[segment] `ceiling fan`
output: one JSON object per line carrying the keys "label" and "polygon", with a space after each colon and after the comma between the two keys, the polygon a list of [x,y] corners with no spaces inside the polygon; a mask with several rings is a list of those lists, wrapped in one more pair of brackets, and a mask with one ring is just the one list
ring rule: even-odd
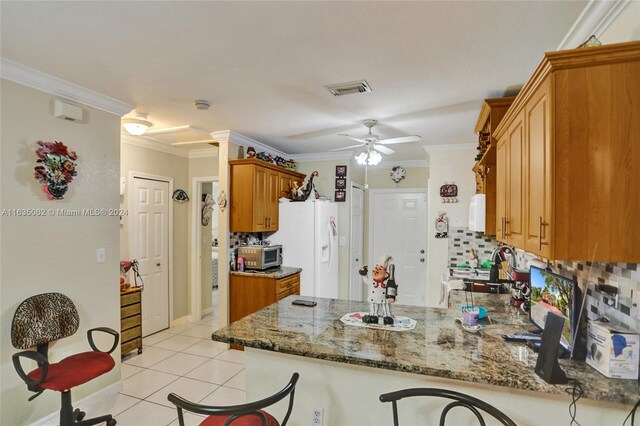
{"label": "ceiling fan", "polygon": [[368,134],[363,138],[359,138],[346,134],[339,134],[341,135],[358,142],[359,144],[341,148],[331,149],[330,151],[348,150],[359,147],[364,146],[365,151],[361,155],[367,165],[367,159],[378,158],[374,163],[368,161],[369,166],[376,164],[380,161],[381,157],[378,153],[387,154],[392,154],[396,152],[392,149],[384,145],[389,145],[421,141],[421,136],[415,135],[384,139],[380,139],[378,135],[372,133],[372,129],[379,121],[372,119],[363,120],[363,125],[368,128]]}

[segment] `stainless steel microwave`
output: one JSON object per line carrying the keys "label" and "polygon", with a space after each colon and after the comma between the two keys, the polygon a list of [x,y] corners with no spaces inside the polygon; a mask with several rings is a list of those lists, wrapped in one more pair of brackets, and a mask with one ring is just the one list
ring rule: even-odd
{"label": "stainless steel microwave", "polygon": [[246,269],[263,270],[281,266],[282,262],[282,246],[280,245],[263,246],[257,245],[251,245],[247,246],[242,246],[238,248],[238,257],[244,258],[244,264]]}

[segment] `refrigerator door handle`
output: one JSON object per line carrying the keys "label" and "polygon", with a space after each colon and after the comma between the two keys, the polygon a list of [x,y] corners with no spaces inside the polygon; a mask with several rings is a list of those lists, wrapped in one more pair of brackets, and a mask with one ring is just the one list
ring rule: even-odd
{"label": "refrigerator door handle", "polygon": [[328,245],[329,253],[329,261],[327,271],[331,270],[333,258],[333,253],[334,249],[333,245],[334,241],[334,238],[332,234],[332,228],[331,224],[328,224],[327,229],[329,241]]}

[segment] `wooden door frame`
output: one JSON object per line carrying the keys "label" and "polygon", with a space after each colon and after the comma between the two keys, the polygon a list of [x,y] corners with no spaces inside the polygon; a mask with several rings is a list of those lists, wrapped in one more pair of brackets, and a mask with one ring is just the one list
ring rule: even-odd
{"label": "wooden door frame", "polygon": [[[363,198],[366,198],[366,191],[365,186],[350,180],[349,208],[349,247],[348,251],[349,255],[348,270],[349,281],[347,299],[351,301],[351,291],[353,286],[351,273],[353,265],[352,253],[353,241],[353,188],[361,189],[364,193],[363,194]],[[363,202],[363,226],[362,235],[363,239],[362,244],[362,254],[364,257],[364,232],[365,234],[364,223],[365,206]],[[360,282],[357,284],[361,286]]]}
{"label": "wooden door frame", "polygon": [[[128,197],[128,212],[131,213],[134,202],[133,185],[134,178],[138,178],[166,182],[169,186],[167,204],[168,202],[168,219],[167,223],[168,229],[168,239],[167,252],[169,265],[168,272],[168,276],[169,324],[170,327],[174,321],[173,278],[173,263],[174,259],[173,252],[173,206],[172,199],[174,180],[172,177],[163,176],[134,171],[130,171],[128,175],[129,194]],[[134,251],[134,241],[133,222],[129,221],[129,255],[131,256]]]}
{"label": "wooden door frame", "polygon": [[190,277],[190,289],[191,293],[190,304],[190,319],[192,322],[200,320],[202,311],[201,306],[201,266],[199,260],[201,256],[201,236],[199,227],[200,223],[200,209],[202,190],[202,183],[215,182],[219,182],[219,176],[206,176],[204,177],[193,177],[191,181],[191,188],[192,197],[190,219],[190,266],[191,272]]}
{"label": "wooden door frame", "polygon": [[[369,194],[367,206],[369,211],[368,214],[368,224],[369,224],[367,232],[368,238],[367,251],[368,249],[368,265],[372,268],[376,259],[373,259],[373,240],[372,236],[373,214],[373,199],[375,194],[391,194],[414,193],[422,193],[425,198],[425,236],[424,245],[426,253],[425,260],[425,275],[426,285],[429,286],[428,279],[428,260],[427,256],[429,256],[428,245],[428,214],[429,210],[428,195],[428,188],[387,188],[373,189],[369,188],[368,190]],[[425,291],[425,307],[426,303],[427,294]]]}

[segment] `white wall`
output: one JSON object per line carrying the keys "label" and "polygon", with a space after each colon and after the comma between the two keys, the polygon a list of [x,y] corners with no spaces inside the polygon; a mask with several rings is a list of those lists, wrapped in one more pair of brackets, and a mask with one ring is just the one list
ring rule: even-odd
{"label": "white wall", "polygon": [[[0,425],[27,425],[60,409],[59,392],[47,391],[30,403],[26,399],[33,395],[15,373],[11,360],[12,354],[18,351],[11,345],[10,328],[13,315],[19,303],[30,296],[46,292],[60,292],[69,296],[76,305],[80,315],[80,328],[74,336],[59,341],[50,349],[50,360],[59,361],[65,353],[83,352],[90,349],[86,340],[86,329],[104,325],[120,331],[119,266],[120,255],[118,231],[118,217],[13,217],[3,215],[0,219],[1,249],[0,266],[1,364]],[[51,112],[54,96],[1,79],[1,119],[0,172],[1,180],[0,209],[74,209],[119,208],[120,117],[84,106],[85,117],[81,123],[54,118]],[[63,142],[78,155],[78,173],[63,200],[48,201],[33,176],[37,140]],[[73,390],[74,401],[120,381],[120,352],[118,348],[113,355],[117,365],[110,373]],[[96,264],[96,248],[106,248],[106,263]]]}
{"label": "white wall", "polygon": [[[471,146],[467,149],[456,148],[448,150],[435,150],[429,152],[430,176],[428,187],[428,268],[427,291],[427,306],[438,306],[440,291],[440,277],[447,267],[448,245],[448,238],[437,239],[434,224],[439,211],[445,211],[449,219],[449,227],[467,227],[470,197],[475,194],[475,180],[472,170],[474,163],[475,147]],[[442,203],[439,191],[440,187],[446,182],[454,182],[458,187],[458,203]]]}

